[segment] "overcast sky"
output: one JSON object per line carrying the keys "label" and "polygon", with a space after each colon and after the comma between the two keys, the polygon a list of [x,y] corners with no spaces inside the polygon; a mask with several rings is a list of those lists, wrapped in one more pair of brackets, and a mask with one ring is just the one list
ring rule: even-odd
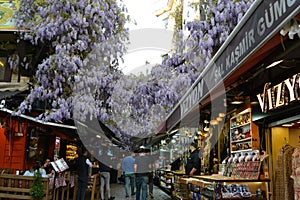
{"label": "overcast sky", "polygon": [[138,25],[134,25],[130,24],[129,28],[131,29],[150,28],[164,28],[164,24],[161,19],[160,19],[155,16],[155,12],[158,8],[162,7],[161,2],[165,2],[165,0],[124,0],[124,2],[132,19],[136,21]]}
{"label": "overcast sky", "polygon": [[[124,2],[127,7],[129,14],[136,24],[128,24],[129,30],[133,32],[133,31],[142,30],[144,34],[142,35],[138,33],[134,37],[130,37],[130,42],[135,44],[134,48],[130,45],[128,54],[124,58],[125,62],[120,66],[125,74],[131,73],[136,74],[140,72],[149,72],[152,66],[156,64],[161,63],[161,55],[166,53],[169,49],[171,42],[172,38],[170,37],[167,39],[164,36],[164,40],[168,40],[169,45],[164,44],[160,45],[148,43],[146,45],[141,39],[149,41],[158,40],[160,39],[159,34],[149,34],[149,28],[156,29],[160,29],[162,35],[166,35],[165,26],[161,18],[157,18],[155,15],[155,11],[164,6],[165,0],[124,0]],[[144,64],[147,62],[149,64]],[[136,43],[139,42],[139,44]]]}

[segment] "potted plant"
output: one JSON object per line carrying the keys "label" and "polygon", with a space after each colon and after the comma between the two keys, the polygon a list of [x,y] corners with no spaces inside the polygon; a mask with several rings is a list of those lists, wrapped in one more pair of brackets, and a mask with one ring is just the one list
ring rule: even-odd
{"label": "potted plant", "polygon": [[45,193],[44,190],[44,186],[42,182],[42,176],[39,170],[38,169],[35,173],[34,178],[33,185],[32,183],[32,188],[30,190],[30,194],[33,198],[35,200],[40,200],[44,197]]}

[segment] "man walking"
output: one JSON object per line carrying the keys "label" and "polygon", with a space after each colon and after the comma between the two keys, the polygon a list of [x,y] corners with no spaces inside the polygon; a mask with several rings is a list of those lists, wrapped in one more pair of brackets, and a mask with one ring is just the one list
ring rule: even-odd
{"label": "man walking", "polygon": [[[101,200],[103,200],[105,199],[105,195],[104,191],[105,191],[106,191],[107,195],[109,200],[112,200],[116,198],[113,196],[111,196],[110,187],[110,175],[111,167],[110,167],[103,163],[99,161],[99,165],[100,179],[100,192]],[[104,161],[108,162],[108,160],[104,159]],[[104,190],[104,186],[105,188],[105,190]]]}
{"label": "man walking", "polygon": [[[136,157],[134,167],[136,174],[136,200],[140,200],[141,197],[141,200],[146,200],[147,192],[147,186],[149,179],[149,174],[151,170],[151,162],[148,157],[148,156],[145,155],[145,153],[140,153],[138,157]],[[142,189],[142,194],[141,192]]]}
{"label": "man walking", "polygon": [[148,182],[149,188],[149,195],[151,199],[154,199],[153,191],[154,181],[154,172],[156,168],[155,164],[158,159],[157,155],[152,154],[152,155],[147,156],[149,157],[150,164],[151,162],[149,177],[149,184]]}
{"label": "man walking", "polygon": [[78,176],[78,187],[76,196],[76,200],[84,200],[85,198],[86,189],[88,184],[89,171],[89,167],[92,167],[92,164],[88,158],[88,151],[86,150],[81,151],[84,152],[78,158],[76,164]]}
{"label": "man walking", "polygon": [[121,168],[124,174],[125,182],[125,192],[126,198],[129,198],[129,183],[131,187],[131,196],[135,195],[134,188],[135,190],[135,182],[134,165],[135,161],[134,157],[135,155],[132,151],[131,155],[128,156],[123,159],[121,166]]}

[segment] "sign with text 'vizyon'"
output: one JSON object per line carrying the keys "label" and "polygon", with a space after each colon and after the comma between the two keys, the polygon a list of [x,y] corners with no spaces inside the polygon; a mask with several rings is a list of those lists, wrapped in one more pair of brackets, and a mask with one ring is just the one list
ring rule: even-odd
{"label": "sign with text 'vizyon'", "polygon": [[286,79],[278,84],[271,87],[271,83],[266,83],[262,94],[257,94],[257,96],[261,109],[263,113],[267,113],[268,111],[276,109],[283,106],[286,106],[293,102],[298,101],[300,100],[300,73],[297,73],[291,77],[287,79]]}

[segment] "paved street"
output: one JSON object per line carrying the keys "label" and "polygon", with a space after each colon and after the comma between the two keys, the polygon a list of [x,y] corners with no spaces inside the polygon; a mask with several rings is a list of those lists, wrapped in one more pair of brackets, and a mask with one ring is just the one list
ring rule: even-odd
{"label": "paved street", "polygon": [[[111,187],[111,194],[115,196],[116,197],[115,200],[121,200],[126,199],[125,196],[125,186],[122,184],[112,184]],[[154,187],[154,200],[171,200],[171,197],[159,188],[155,186]],[[135,196],[134,196],[128,199],[132,200],[135,200]],[[149,197],[148,199],[150,199]]]}
{"label": "paved street", "polygon": [[[125,188],[124,184],[120,184],[115,183],[111,184],[111,195],[115,197],[115,200],[135,200],[135,196],[131,196],[131,197],[126,199],[125,196]],[[170,200],[172,199],[171,196],[170,196],[160,189],[158,187],[154,186],[154,196],[153,200]],[[148,198],[148,200],[151,200],[151,198]],[[90,199],[88,198],[87,198],[85,199]],[[88,193],[87,196],[89,195]]]}

